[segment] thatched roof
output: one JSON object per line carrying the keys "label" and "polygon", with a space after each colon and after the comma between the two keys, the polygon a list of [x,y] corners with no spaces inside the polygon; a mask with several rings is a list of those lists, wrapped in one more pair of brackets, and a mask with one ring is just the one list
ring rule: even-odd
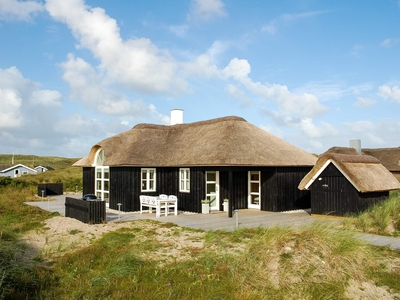
{"label": "thatched roof", "polygon": [[398,148],[388,148],[366,149],[362,149],[362,153],[373,156],[380,160],[380,161],[389,171],[394,172],[400,172],[400,147]]}
{"label": "thatched roof", "polygon": [[114,166],[146,166],[150,167],[165,166],[313,166],[317,160],[314,156],[276,137],[238,117],[225,117],[206,121],[169,126],[148,124],[138,124],[130,130],[106,139],[93,146],[88,156],[75,163],[74,166],[92,166],[96,152],[101,147],[105,152],[106,159],[103,165]]}
{"label": "thatched roof", "polygon": [[373,192],[386,191],[400,189],[400,184],[398,180],[381,164],[379,160],[374,157],[368,155],[332,153],[328,152],[321,156],[311,171],[303,178],[298,187],[301,190],[308,189],[330,163],[334,164],[338,169],[357,190],[362,193],[369,192]]}

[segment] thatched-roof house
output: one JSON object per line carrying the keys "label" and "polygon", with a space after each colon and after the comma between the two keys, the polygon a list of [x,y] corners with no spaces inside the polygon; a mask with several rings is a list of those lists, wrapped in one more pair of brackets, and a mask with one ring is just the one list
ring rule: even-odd
{"label": "thatched-roof house", "polygon": [[339,148],[335,147],[330,149],[322,155],[321,155],[313,169],[303,178],[299,185],[300,190],[311,190],[311,212],[314,214],[329,214],[342,216],[347,213],[357,213],[365,209],[369,206],[388,197],[390,190],[400,189],[400,183],[376,158],[371,156],[358,154],[354,149],[348,148]]}
{"label": "thatched-roof house", "polygon": [[226,117],[199,122],[167,126],[148,124],[140,124],[127,131],[104,140],[94,145],[87,156],[73,165],[83,167],[84,193],[95,193],[104,199],[109,198],[109,206],[117,209],[117,202],[122,204],[121,210],[130,211],[139,210],[139,195],[173,194],[178,196],[180,210],[201,212],[201,199],[208,199],[212,201],[211,207],[216,210],[222,210],[222,199],[228,198],[232,209],[253,208],[271,211],[279,211],[309,207],[310,203],[309,191],[298,191],[297,186],[300,181],[316,162],[316,157],[297,148],[238,117]]}
{"label": "thatched-roof house", "polygon": [[382,164],[384,166],[397,178],[400,179],[400,147],[396,148],[381,148],[371,149],[363,148],[362,151],[364,154],[372,156],[378,159]]}

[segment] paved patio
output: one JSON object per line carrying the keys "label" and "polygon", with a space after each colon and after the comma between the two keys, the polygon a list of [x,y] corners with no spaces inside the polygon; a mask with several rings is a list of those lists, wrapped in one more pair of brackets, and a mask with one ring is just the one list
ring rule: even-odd
{"label": "paved patio", "polygon": [[[219,230],[217,229],[232,230],[244,227],[250,228],[259,227],[287,226],[293,228],[310,224],[316,221],[334,223],[341,222],[340,218],[325,217],[319,216],[311,216],[307,211],[302,210],[291,212],[283,212],[279,213],[262,211],[250,209],[243,209],[229,218],[227,212],[213,212],[210,214],[196,214],[180,212],[177,216],[173,215],[163,216],[156,218],[155,213],[124,212],[120,212],[112,210],[107,210],[107,222],[125,222],[143,219],[149,219],[162,222],[170,222],[182,226],[196,229],[211,230]],[[78,198],[82,195],[66,195],[51,197],[56,200],[48,201],[44,197],[44,201],[26,202],[26,204],[36,206],[51,212],[58,212],[62,215],[65,215],[65,196]],[[400,249],[400,238],[389,237],[360,233],[355,233],[359,238],[369,243],[380,246],[389,246],[395,249]]]}

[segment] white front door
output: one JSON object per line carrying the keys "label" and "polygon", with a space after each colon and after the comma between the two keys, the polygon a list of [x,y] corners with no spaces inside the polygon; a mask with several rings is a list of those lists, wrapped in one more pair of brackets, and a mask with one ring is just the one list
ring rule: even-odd
{"label": "white front door", "polygon": [[248,184],[249,195],[248,196],[248,208],[251,208],[260,209],[261,192],[260,181],[260,172],[258,171],[249,171],[248,176],[249,181]]}
{"label": "white front door", "polygon": [[206,199],[210,201],[210,209],[213,210],[219,210],[220,205],[219,196],[219,171],[206,171]]}

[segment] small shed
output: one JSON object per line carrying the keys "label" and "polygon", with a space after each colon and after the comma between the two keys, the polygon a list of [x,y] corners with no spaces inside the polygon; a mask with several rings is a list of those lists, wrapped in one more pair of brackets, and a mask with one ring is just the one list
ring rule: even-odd
{"label": "small shed", "polygon": [[358,213],[373,205],[378,202],[387,198],[390,190],[400,189],[400,182],[374,157],[366,155],[356,154],[350,151],[351,154],[347,154],[327,152],[320,157],[313,168],[303,179],[298,186],[300,190],[311,190],[311,214],[327,214],[331,215],[342,216],[348,213]]}

